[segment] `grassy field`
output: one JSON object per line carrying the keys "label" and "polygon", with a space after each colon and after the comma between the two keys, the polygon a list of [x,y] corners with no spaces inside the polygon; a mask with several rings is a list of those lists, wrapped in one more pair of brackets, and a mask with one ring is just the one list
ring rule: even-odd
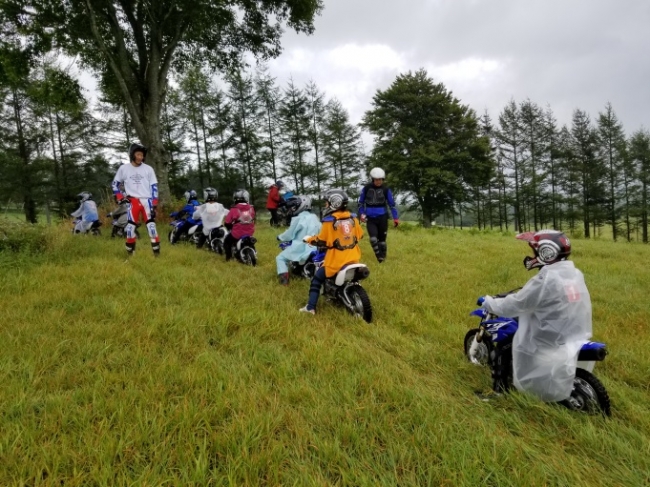
{"label": "grassy field", "polygon": [[72,237],[65,228],[49,230],[49,251],[40,255],[0,253],[0,345],[0,485],[147,485],[252,485],[641,486],[650,484],[650,429],[649,246],[573,240],[575,263],[585,274],[594,307],[594,339],[607,342],[611,355],[594,370],[610,392],[613,412],[611,419],[577,414],[517,393],[485,404],[473,392],[490,388],[489,372],[465,362],[461,340],[476,321],[468,316],[478,295],[516,288],[530,277],[521,264],[528,247],[511,236],[470,231],[408,229],[389,233],[389,260],[378,266],[365,239],[361,245],[372,275],[364,282],[373,304],[375,320],[370,326],[321,300],[316,317],[296,312],[306,302],[308,282],[295,279],[287,289],[276,285],[274,230],[261,224],[258,233],[260,266],[251,269],[188,246],[163,246],[161,258],[154,259],[146,242],[127,265],[122,243],[106,237]]}

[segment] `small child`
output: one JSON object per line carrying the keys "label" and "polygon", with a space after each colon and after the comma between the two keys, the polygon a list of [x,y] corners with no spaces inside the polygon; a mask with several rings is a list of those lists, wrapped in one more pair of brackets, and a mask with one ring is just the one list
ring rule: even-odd
{"label": "small child", "polygon": [[223,226],[223,221],[228,212],[223,205],[217,202],[218,193],[215,188],[209,187],[204,190],[204,194],[205,204],[198,206],[191,217],[195,220],[201,220],[203,224],[203,231],[198,235],[197,248],[201,249],[207,238],[211,243],[214,238],[219,238],[219,230],[224,231]]}
{"label": "small child", "polygon": [[289,279],[288,264],[291,262],[298,262],[303,265],[313,250],[313,247],[302,241],[304,237],[316,234],[320,232],[321,224],[317,216],[311,213],[311,207],[312,203],[311,198],[304,196],[293,196],[287,200],[287,205],[289,213],[292,217],[290,227],[276,238],[281,242],[291,242],[291,245],[283,250],[276,258],[277,270],[278,277],[280,284],[285,286],[289,284]]}
{"label": "small child", "polygon": [[[506,317],[518,317],[519,325],[512,342],[512,359],[513,383],[517,389],[531,393],[546,402],[562,401],[570,397],[576,372],[578,354],[583,345],[588,341],[592,333],[592,310],[590,298],[583,275],[568,258],[571,252],[571,243],[564,233],[553,230],[543,230],[536,233],[530,232],[518,235],[518,239],[527,241],[534,252],[534,257],[527,256],[524,260],[524,266],[529,270],[540,267],[539,273],[527,282],[522,289],[503,298],[484,296],[482,306],[491,313]],[[508,391],[504,376],[508,371],[496,372],[493,388],[496,393]],[[499,355],[508,352],[498,348],[494,351]]]}
{"label": "small child", "polygon": [[325,209],[321,230],[318,236],[305,237],[304,241],[312,245],[323,246],[327,248],[323,266],[318,269],[311,282],[308,301],[307,305],[298,311],[314,314],[322,286],[327,278],[333,277],[346,265],[360,262],[361,252],[358,242],[363,237],[363,231],[357,218],[346,209],[349,201],[348,195],[344,191],[337,189],[332,189],[325,193]]}
{"label": "small child", "polygon": [[77,195],[80,205],[78,209],[70,215],[70,216],[81,219],[76,224],[74,230],[75,234],[82,233],[87,233],[99,219],[97,207],[96,203],[92,199],[92,194],[89,192],[82,192]]}
{"label": "small child", "polygon": [[231,232],[225,237],[224,244],[226,256],[226,261],[232,260],[233,246],[242,238],[247,236],[252,237],[255,231],[255,210],[249,203],[249,193],[245,190],[237,190],[233,195],[234,204],[229,211],[225,219],[225,226]]}

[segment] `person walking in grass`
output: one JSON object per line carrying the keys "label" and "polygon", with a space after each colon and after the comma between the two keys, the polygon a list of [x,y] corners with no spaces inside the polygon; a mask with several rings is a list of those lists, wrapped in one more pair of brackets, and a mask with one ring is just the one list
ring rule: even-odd
{"label": "person walking in grass", "polygon": [[385,173],[383,169],[375,167],[370,172],[371,182],[365,185],[362,189],[359,199],[359,206],[360,220],[366,223],[371,245],[379,263],[381,263],[386,259],[387,251],[387,243],[388,217],[387,204],[390,209],[392,215],[393,223],[396,228],[399,224],[398,213],[393,196],[392,192],[388,187],[384,185]]}
{"label": "person walking in grass", "polygon": [[280,221],[278,217],[278,208],[285,203],[280,192],[284,187],[284,183],[280,180],[278,180],[269,188],[269,192],[267,200],[266,209],[270,212],[271,216],[271,226],[280,226]]}
{"label": "person walking in grass", "polygon": [[[129,149],[129,155],[130,163],[120,166],[114,179],[112,185],[113,192],[118,203],[125,197],[128,201],[128,222],[126,226],[126,250],[129,257],[134,254],[136,247],[136,226],[140,219],[145,221],[154,256],[158,256],[160,252],[160,241],[155,222],[156,210],[158,203],[158,182],[154,171],[152,167],[144,163],[147,151],[146,147],[134,142]],[[120,185],[123,185],[126,196],[120,191]]]}
{"label": "person walking in grass", "polygon": [[320,233],[316,236],[308,236],[304,238],[305,242],[311,245],[327,248],[323,265],[318,269],[311,282],[307,305],[298,311],[314,314],[319,297],[321,289],[326,279],[334,276],[346,265],[360,262],[361,250],[358,242],[363,236],[363,231],[358,219],[348,211],[347,207],[349,200],[348,196],[343,190],[333,189],[325,192],[325,208]]}

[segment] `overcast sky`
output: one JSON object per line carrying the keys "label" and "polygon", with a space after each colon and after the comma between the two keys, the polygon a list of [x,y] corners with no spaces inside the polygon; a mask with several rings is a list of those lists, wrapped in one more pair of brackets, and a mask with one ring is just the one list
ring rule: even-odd
{"label": "overcast sky", "polygon": [[505,104],[512,98],[519,102],[528,98],[542,106],[550,105],[560,123],[570,123],[573,110],[580,107],[594,118],[610,101],[628,133],[650,125],[650,0],[325,0],[323,14],[316,19],[314,36],[308,36],[287,32],[282,41],[284,53],[270,64],[272,72],[283,84],[291,74],[299,85],[312,78],[328,97],[336,97],[349,109],[353,122],[358,122],[370,105],[375,90],[387,88],[398,74],[423,67],[437,81],[442,81],[463,103],[468,104],[480,114],[487,109],[495,121]]}

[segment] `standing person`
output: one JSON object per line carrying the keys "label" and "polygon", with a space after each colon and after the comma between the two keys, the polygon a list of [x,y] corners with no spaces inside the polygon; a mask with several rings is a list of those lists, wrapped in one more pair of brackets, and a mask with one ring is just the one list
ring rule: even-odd
{"label": "standing person", "polygon": [[283,204],[284,201],[280,193],[280,189],[284,188],[284,184],[280,179],[271,186],[269,192],[267,200],[266,208],[271,214],[271,226],[279,226],[280,222],[277,212],[279,206]]}
{"label": "standing person", "polygon": [[192,216],[192,220],[201,220],[203,224],[203,229],[198,238],[197,244],[197,248],[201,249],[207,239],[211,242],[216,238],[220,238],[219,230],[223,230],[223,221],[228,212],[223,205],[217,202],[218,193],[215,188],[209,187],[204,190],[204,195],[205,203],[197,207]]}
{"label": "standing person", "polygon": [[74,233],[86,233],[94,226],[100,226],[99,220],[97,207],[96,203],[92,200],[92,194],[85,191],[77,195],[80,205],[78,209],[70,215],[70,216],[81,219],[75,224]]}
{"label": "standing person", "polygon": [[325,192],[325,208],[320,233],[316,236],[308,236],[304,238],[305,242],[311,245],[326,247],[326,255],[322,266],[318,269],[311,282],[307,305],[298,311],[314,314],[323,284],[327,278],[334,277],[345,265],[359,263],[361,256],[361,250],[358,243],[363,235],[363,231],[358,220],[347,209],[349,199],[347,194],[341,189],[333,189]]}
{"label": "standing person", "polygon": [[281,242],[291,242],[290,246],[285,249],[276,257],[277,271],[278,277],[280,284],[285,286],[289,284],[289,277],[288,264],[291,262],[298,262],[303,266],[314,248],[314,247],[302,241],[304,237],[318,234],[321,228],[321,224],[318,217],[311,213],[311,208],[312,202],[311,198],[304,196],[293,196],[287,200],[288,211],[291,216],[291,223],[289,229],[277,236],[277,240]]}
{"label": "standing person", "polygon": [[126,249],[129,256],[134,254],[136,246],[136,225],[141,217],[145,222],[150,239],[154,256],[160,256],[160,241],[155,222],[155,216],[158,203],[158,182],[154,171],[152,167],[144,163],[147,150],[144,146],[135,143],[130,146],[129,153],[130,163],[120,166],[112,184],[113,191],[118,203],[125,197],[120,191],[120,185],[124,184],[124,191],[129,202],[128,211],[128,222],[126,228],[127,237],[126,242]]}
{"label": "standing person", "polygon": [[231,260],[233,252],[233,247],[238,240],[246,236],[253,236],[255,229],[255,210],[249,203],[249,193],[245,190],[237,190],[233,195],[234,205],[232,206],[225,219],[225,226],[231,232],[225,237],[224,244],[226,257],[226,261]]}
{"label": "standing person", "polygon": [[362,189],[359,199],[359,210],[361,222],[367,222],[367,228],[370,238],[370,242],[377,259],[380,263],[385,260],[387,252],[387,246],[386,242],[388,226],[388,213],[386,207],[388,205],[391,211],[394,225],[396,228],[399,224],[398,213],[393,196],[392,191],[386,186],[384,186],[385,174],[384,170],[376,167],[370,171],[371,182],[365,185]]}

